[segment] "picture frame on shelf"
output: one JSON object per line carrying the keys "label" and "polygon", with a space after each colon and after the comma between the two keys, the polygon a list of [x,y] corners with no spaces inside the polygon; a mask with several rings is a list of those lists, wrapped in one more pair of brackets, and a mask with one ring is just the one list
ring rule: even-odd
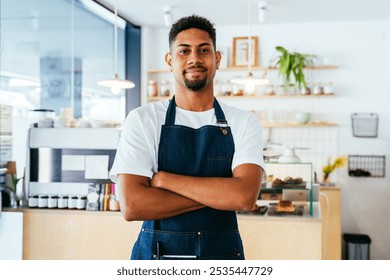
{"label": "picture frame on shelf", "polygon": [[[233,37],[232,56],[232,67],[248,67],[248,61],[250,56],[251,58],[251,64],[249,64],[253,67],[257,67],[259,63],[258,54],[258,37],[251,37],[250,43],[249,41],[249,37]],[[249,45],[248,43],[252,44],[251,45],[251,53],[252,53],[249,57],[248,49],[249,51]]]}

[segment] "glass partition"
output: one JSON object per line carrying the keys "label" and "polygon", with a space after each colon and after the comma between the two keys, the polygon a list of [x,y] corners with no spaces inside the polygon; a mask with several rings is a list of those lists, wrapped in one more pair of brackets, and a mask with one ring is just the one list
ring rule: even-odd
{"label": "glass partition", "polygon": [[[1,104],[9,105],[28,110],[40,108],[54,110],[58,116],[61,112],[61,108],[73,108],[73,117],[117,121],[122,121],[125,116],[125,94],[113,95],[110,90],[97,85],[97,81],[114,77],[114,35],[113,14],[93,1],[61,0],[1,0],[1,40],[0,79]],[[125,77],[125,31],[126,21],[120,20],[118,27],[118,72],[121,77]],[[106,13],[104,17],[96,14],[97,8]]]}

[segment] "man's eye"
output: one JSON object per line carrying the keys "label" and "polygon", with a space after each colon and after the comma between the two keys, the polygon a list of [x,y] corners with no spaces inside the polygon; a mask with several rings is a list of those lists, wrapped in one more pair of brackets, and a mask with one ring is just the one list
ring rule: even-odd
{"label": "man's eye", "polygon": [[210,53],[210,50],[208,49],[202,49],[199,51],[203,54],[207,54]]}
{"label": "man's eye", "polygon": [[182,50],[180,50],[179,53],[182,54],[188,54],[188,50],[184,49]]}

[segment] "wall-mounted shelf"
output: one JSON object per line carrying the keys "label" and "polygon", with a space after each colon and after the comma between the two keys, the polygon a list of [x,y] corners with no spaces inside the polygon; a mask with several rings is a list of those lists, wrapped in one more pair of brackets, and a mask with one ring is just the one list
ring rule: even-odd
{"label": "wall-mounted shelf", "polygon": [[[305,95],[301,94],[292,94],[290,95],[252,95],[232,96],[215,96],[219,99],[234,99],[238,100],[251,99],[276,99],[295,98],[320,98],[333,97],[336,95],[334,94],[317,94],[319,95],[309,94]],[[171,98],[171,96],[158,96],[154,97],[149,97],[146,99],[150,102],[162,100],[166,100]]]}
{"label": "wall-mounted shelf", "polygon": [[[306,67],[303,69],[320,70],[337,69],[337,66],[331,65],[323,65],[319,66],[314,66]],[[247,71],[247,67],[228,67],[226,68],[221,68],[216,71]],[[271,71],[278,70],[278,68],[272,67],[268,67],[262,66],[264,67],[252,67],[252,71],[264,71],[269,70]],[[149,74],[156,73],[166,73],[170,72],[170,69],[166,68],[168,69],[150,69],[147,71]]]}
{"label": "wall-mounted shelf", "polygon": [[281,123],[277,122],[270,123],[272,122],[262,122],[262,127],[265,128],[274,128],[281,127],[279,128],[288,127],[322,127],[337,126],[337,124],[336,123],[322,122],[311,122],[303,124],[291,122],[285,122]]}

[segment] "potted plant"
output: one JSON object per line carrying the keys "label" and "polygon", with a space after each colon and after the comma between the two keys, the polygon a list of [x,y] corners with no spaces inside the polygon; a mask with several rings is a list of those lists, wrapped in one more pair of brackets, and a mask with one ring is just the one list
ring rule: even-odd
{"label": "potted plant", "polygon": [[297,52],[290,52],[283,47],[279,46],[276,46],[276,50],[280,53],[273,59],[272,67],[278,67],[279,71],[279,75],[283,76],[285,90],[287,91],[289,89],[291,82],[291,75],[293,75],[295,79],[295,84],[296,88],[300,90],[307,88],[307,84],[303,70],[305,67],[313,65],[315,55],[308,54],[304,54]]}
{"label": "potted plant", "polygon": [[348,159],[347,156],[339,156],[341,157],[337,157],[333,162],[331,162],[331,158],[328,158],[328,164],[323,167],[323,182],[326,183],[328,182],[330,174],[338,168],[340,168],[346,165]]}

